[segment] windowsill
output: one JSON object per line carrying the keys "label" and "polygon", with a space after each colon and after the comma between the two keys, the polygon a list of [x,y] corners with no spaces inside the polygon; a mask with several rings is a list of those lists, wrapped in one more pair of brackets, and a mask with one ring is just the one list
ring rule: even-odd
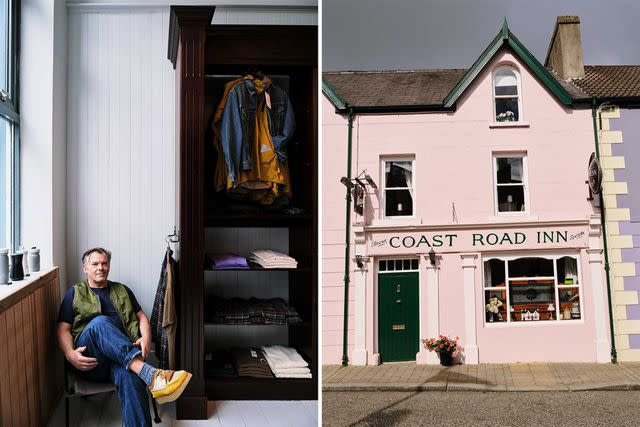
{"label": "windowsill", "polygon": [[531,125],[527,122],[493,122],[489,124],[489,128],[527,128]]}
{"label": "windowsill", "polygon": [[422,219],[417,217],[413,217],[405,218],[400,217],[394,218],[373,219],[370,226],[415,226],[422,225]]}
{"label": "windowsill", "polygon": [[30,276],[20,281],[14,281],[9,285],[0,285],[0,302],[17,292],[25,288],[38,280],[42,277],[51,272],[55,267],[49,267],[37,272],[32,272]]}
{"label": "windowsill", "polygon": [[533,327],[555,326],[564,325],[584,325],[584,319],[573,319],[571,320],[555,320],[533,321],[511,322],[485,322],[484,327],[491,329],[495,328],[499,329],[504,328]]}
{"label": "windowsill", "polygon": [[494,216],[488,218],[488,222],[493,223],[511,223],[509,222],[517,223],[524,222],[537,221],[540,219],[536,214],[535,216],[524,213],[520,214],[521,213],[514,213],[512,214],[502,214]]}

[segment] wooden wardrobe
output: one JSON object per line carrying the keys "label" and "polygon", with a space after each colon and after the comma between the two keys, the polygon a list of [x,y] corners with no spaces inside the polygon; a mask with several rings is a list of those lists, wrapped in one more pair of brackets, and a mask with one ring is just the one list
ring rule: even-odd
{"label": "wooden wardrobe", "polygon": [[[177,151],[178,211],[180,240],[178,254],[179,285],[176,296],[178,308],[178,366],[193,373],[193,378],[177,404],[177,419],[207,419],[207,399],[293,400],[302,399],[317,399],[318,381],[318,281],[318,238],[317,98],[318,88],[317,61],[317,26],[211,25],[215,6],[171,6],[168,55],[176,70]],[[205,355],[212,340],[208,335],[206,296],[210,293],[208,275],[215,274],[204,267],[205,252],[216,245],[205,236],[239,233],[248,226],[287,241],[280,242],[299,263],[295,270],[237,272],[238,283],[243,283],[242,274],[255,275],[268,282],[270,275],[280,275],[278,281],[284,282],[289,304],[295,308],[303,319],[301,324],[284,326],[284,332],[278,332],[290,347],[294,347],[309,363],[313,379],[290,379],[218,378],[205,376]],[[231,210],[227,198],[213,189],[214,153],[210,129],[210,113],[217,104],[220,85],[216,83],[216,76],[240,76],[251,67],[258,67],[268,75],[277,75],[286,80],[296,119],[296,132],[288,147],[293,194],[290,206],[297,208],[294,213],[257,206],[241,210]]]}

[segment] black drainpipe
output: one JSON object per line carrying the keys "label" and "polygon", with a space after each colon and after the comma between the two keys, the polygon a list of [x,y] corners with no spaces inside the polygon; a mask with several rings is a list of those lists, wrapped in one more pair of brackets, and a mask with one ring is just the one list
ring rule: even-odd
{"label": "black drainpipe", "polygon": [[[344,271],[344,308],[343,331],[343,344],[342,365],[344,366],[348,365],[347,346],[348,309],[349,281],[350,283],[349,274],[350,237],[350,234],[351,190],[347,186],[346,193],[346,199],[345,248]],[[348,123],[348,132],[347,173],[346,175],[347,179],[351,179],[352,138],[353,120],[353,108],[349,108]]]}
{"label": "black drainpipe", "polygon": [[[613,315],[613,310],[611,294],[610,275],[610,270],[607,245],[607,238],[605,220],[605,209],[602,191],[600,191],[601,224],[603,236],[604,255],[607,290],[609,313],[611,344],[611,362],[615,364],[617,361],[617,353],[615,345],[615,341]],[[595,98],[592,103],[592,113],[594,133],[596,158],[600,161],[599,151],[598,128],[596,121],[596,113],[597,111]],[[602,127],[602,121],[601,112],[599,112],[599,118],[600,130]]]}

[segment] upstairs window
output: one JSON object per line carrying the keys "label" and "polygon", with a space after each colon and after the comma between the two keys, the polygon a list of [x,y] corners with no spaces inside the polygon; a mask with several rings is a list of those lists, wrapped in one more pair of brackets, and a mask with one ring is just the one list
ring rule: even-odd
{"label": "upstairs window", "polygon": [[17,73],[18,55],[18,9],[20,2],[16,0],[0,0],[0,248],[17,249],[19,242],[19,127],[20,119],[18,109],[18,78]]}
{"label": "upstairs window", "polygon": [[414,160],[409,158],[396,159],[382,159],[382,169],[384,173],[383,179],[384,217],[405,217],[414,215],[414,178],[413,174],[414,168]]}
{"label": "upstairs window", "polygon": [[520,90],[519,77],[515,70],[509,67],[501,67],[494,74],[493,84],[494,96],[494,109],[496,122],[519,122],[521,117],[520,98]]}
{"label": "upstairs window", "polygon": [[496,213],[499,214],[521,214],[528,212],[528,198],[526,182],[527,171],[525,155],[496,155],[494,156]]}

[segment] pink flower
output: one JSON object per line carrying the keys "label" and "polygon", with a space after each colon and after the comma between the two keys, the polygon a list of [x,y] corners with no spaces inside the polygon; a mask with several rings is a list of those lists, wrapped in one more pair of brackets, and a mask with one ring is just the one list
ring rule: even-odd
{"label": "pink flower", "polygon": [[457,335],[455,339],[458,340],[459,340],[459,337]]}
{"label": "pink flower", "polygon": [[444,344],[440,344],[439,348],[440,346],[440,348],[444,348]]}

